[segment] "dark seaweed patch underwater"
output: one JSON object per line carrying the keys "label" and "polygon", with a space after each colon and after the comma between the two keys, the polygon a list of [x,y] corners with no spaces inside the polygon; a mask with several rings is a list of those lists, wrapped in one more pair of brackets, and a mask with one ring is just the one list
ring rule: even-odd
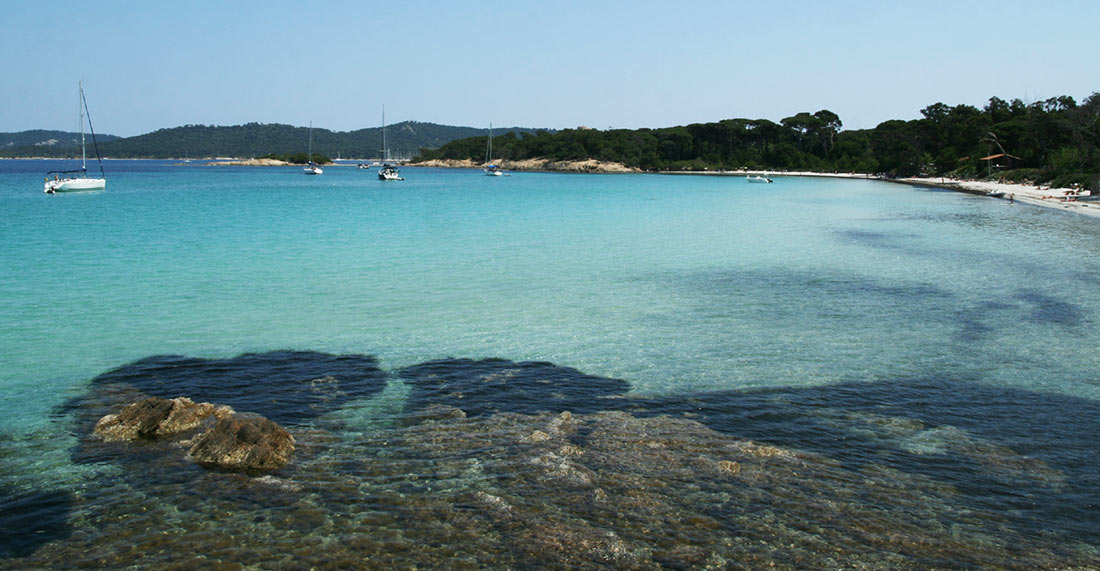
{"label": "dark seaweed patch underwater", "polygon": [[[344,425],[331,414],[377,397],[388,379],[373,357],[299,352],[275,352],[214,361],[181,357],[151,357],[103,374],[60,412],[80,439],[73,459],[100,468],[75,490],[0,490],[1,567],[335,568],[412,567],[662,567],[909,568],[947,567],[1052,568],[1100,566],[1100,525],[1094,516],[1100,495],[1100,464],[1093,438],[1100,426],[1100,406],[1087,400],[983,385],[975,379],[921,378],[804,388],[710,392],[654,398],[631,397],[627,383],[543,362],[447,359],[406,367],[394,375],[409,388],[403,405],[368,430]],[[291,465],[263,478],[207,471],[143,446],[99,450],[86,436],[91,421],[142,394],[225,403],[277,419],[290,428],[300,446]]]}

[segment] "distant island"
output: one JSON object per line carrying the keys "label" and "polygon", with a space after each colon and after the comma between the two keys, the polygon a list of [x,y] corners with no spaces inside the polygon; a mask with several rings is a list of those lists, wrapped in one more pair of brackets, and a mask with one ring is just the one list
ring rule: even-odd
{"label": "distant island", "polygon": [[[235,126],[192,125],[163,129],[137,136],[124,138],[111,135],[96,134],[99,151],[105,157],[139,159],[205,159],[219,157],[254,158],[270,155],[292,155],[306,152],[309,139],[309,128],[280,124],[249,123]],[[423,148],[435,148],[453,140],[475,136],[487,132],[485,128],[450,126],[412,121],[407,121],[386,126],[386,143],[394,157],[412,158]],[[0,157],[71,158],[80,154],[79,134],[54,131],[25,131],[18,133],[0,133]],[[334,131],[313,127],[312,146],[315,155],[340,158],[363,158],[380,157],[382,142],[381,126],[346,132]],[[514,127],[497,132],[534,133],[535,129]]]}

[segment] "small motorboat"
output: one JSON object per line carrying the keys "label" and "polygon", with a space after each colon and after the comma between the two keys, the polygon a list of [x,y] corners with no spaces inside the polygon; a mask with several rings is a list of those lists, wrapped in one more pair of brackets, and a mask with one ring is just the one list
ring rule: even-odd
{"label": "small motorboat", "polygon": [[746,176],[746,180],[751,183],[771,183],[774,181],[767,177],[757,175],[755,176]]}
{"label": "small motorboat", "polygon": [[400,181],[406,180],[400,176],[398,170],[394,165],[389,164],[385,164],[378,170],[378,179],[385,181],[395,180]]}

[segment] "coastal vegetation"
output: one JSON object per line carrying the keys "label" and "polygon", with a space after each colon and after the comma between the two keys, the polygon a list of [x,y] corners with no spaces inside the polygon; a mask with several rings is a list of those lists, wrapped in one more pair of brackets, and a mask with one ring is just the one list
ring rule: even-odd
{"label": "coastal vegetation", "polygon": [[[742,169],[877,173],[893,176],[952,176],[965,178],[994,176],[1014,181],[1051,182],[1065,187],[1072,183],[1095,185],[1100,169],[1100,93],[1094,93],[1079,105],[1072,97],[1062,96],[1027,104],[1017,98],[1009,102],[993,96],[983,108],[935,103],[921,110],[921,119],[885,121],[872,129],[843,130],[841,118],[831,111],[801,112],[775,123],[769,120],[739,118],[670,128],[603,131],[585,128],[527,134],[506,133],[493,138],[494,159],[517,162],[537,158],[555,161],[600,160],[648,171]],[[453,141],[436,149],[422,148],[418,160],[483,160],[487,141],[486,135]]]}

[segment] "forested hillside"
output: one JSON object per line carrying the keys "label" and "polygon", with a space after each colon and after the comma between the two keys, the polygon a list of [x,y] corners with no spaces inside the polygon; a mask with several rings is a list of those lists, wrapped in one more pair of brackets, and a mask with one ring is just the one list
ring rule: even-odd
{"label": "forested hillside", "polygon": [[[79,150],[80,132],[70,132],[51,130],[29,130],[20,132],[6,133],[0,133],[0,150],[6,150],[16,147],[28,147],[41,148],[75,146]],[[107,134],[96,134],[96,140],[102,142],[116,140],[121,137]],[[91,142],[90,134],[86,134],[87,141]]]}
{"label": "forested hillside", "polygon": [[[306,151],[309,145],[310,128],[278,124],[249,123],[237,126],[190,125],[160,130],[133,137],[96,136],[102,156],[117,158],[161,158],[256,157],[272,154],[291,154]],[[386,126],[386,142],[393,157],[412,156],[422,147],[437,147],[455,139],[486,133],[486,129],[448,126],[429,123],[407,121]],[[365,158],[380,156],[382,145],[382,128],[376,127],[342,133],[314,127],[312,135],[312,148],[315,153],[332,157]],[[46,146],[34,144],[43,139],[38,136],[22,137],[25,133],[49,133],[28,131],[11,137],[12,145],[0,148],[0,156],[42,156],[51,157],[80,156],[79,133],[75,138],[75,146],[71,138],[61,143]],[[534,130],[515,128],[516,132],[530,132]]]}
{"label": "forested hillside", "polygon": [[[936,103],[923,109],[921,119],[885,121],[873,129],[844,131],[840,117],[827,110],[799,113],[776,122],[762,119],[734,119],[662,129],[610,130],[571,129],[555,133],[538,132],[532,135],[504,134],[493,139],[493,158],[508,160],[534,159],[575,160],[590,158],[621,163],[646,170],[763,169],[881,173],[892,176],[932,175],[981,176],[996,175],[1042,182],[1061,178],[1060,183],[1094,181],[1100,170],[1100,93],[1095,93],[1079,104],[1071,97],[1063,96],[1027,104],[1018,99],[1009,102],[993,96],[984,108]],[[485,159],[486,136],[450,142],[438,149],[421,149],[420,159]],[[1007,156],[982,161],[993,154]]]}

